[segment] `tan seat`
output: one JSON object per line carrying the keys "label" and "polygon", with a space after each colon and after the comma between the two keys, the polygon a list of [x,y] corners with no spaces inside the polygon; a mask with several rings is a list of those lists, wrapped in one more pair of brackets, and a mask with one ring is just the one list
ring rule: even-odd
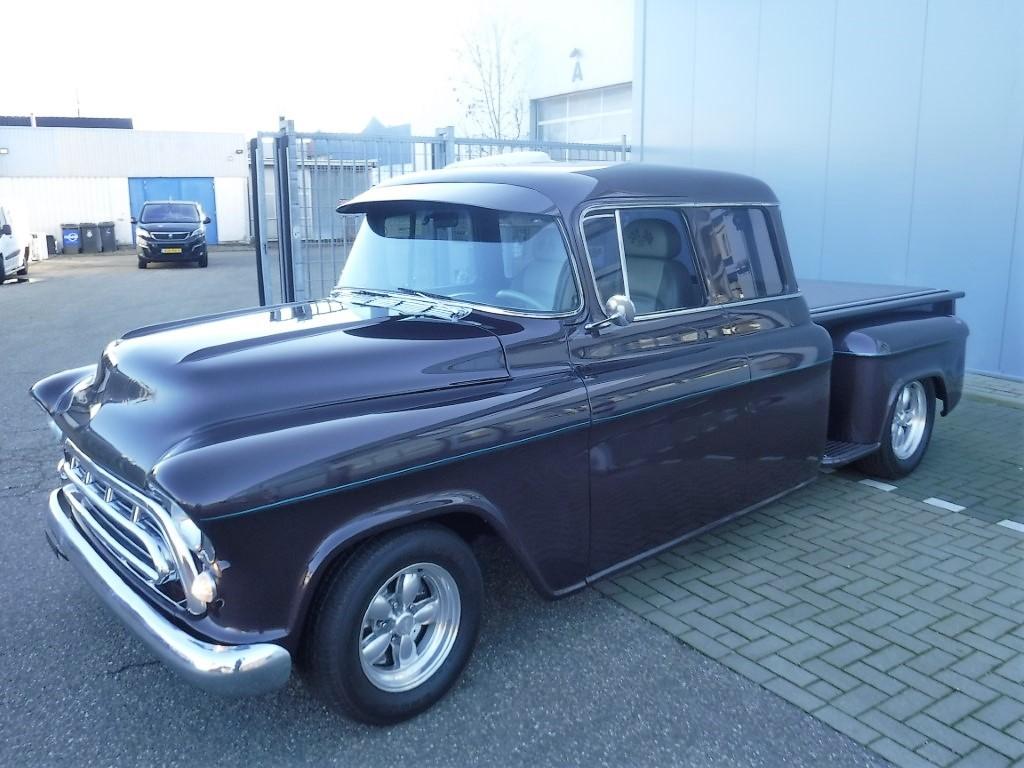
{"label": "tan seat", "polygon": [[700,296],[694,275],[679,261],[682,244],[679,230],[668,222],[660,219],[635,219],[623,228],[623,243],[630,295],[638,314],[643,314],[699,306]]}

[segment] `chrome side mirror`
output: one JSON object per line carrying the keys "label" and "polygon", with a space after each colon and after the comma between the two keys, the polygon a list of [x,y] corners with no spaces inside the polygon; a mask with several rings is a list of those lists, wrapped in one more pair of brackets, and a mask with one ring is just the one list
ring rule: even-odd
{"label": "chrome side mirror", "polygon": [[607,300],[604,309],[607,317],[602,320],[589,323],[585,326],[585,330],[592,331],[615,325],[620,327],[628,325],[634,321],[636,312],[633,302],[624,295],[614,295]]}

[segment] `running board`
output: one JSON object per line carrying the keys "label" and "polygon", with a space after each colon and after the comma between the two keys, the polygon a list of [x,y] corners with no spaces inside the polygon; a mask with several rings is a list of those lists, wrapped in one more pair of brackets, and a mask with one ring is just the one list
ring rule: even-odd
{"label": "running board", "polygon": [[879,447],[879,443],[867,444],[828,440],[825,447],[825,451],[820,463],[824,467],[838,467],[851,463],[876,451]]}

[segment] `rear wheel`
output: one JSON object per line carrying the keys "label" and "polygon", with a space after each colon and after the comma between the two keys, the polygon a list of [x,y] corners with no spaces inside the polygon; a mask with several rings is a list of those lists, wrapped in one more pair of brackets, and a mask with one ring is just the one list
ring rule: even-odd
{"label": "rear wheel", "polygon": [[27,276],[29,272],[29,250],[26,246],[24,254],[24,263],[22,268],[15,273],[19,276],[23,277]]}
{"label": "rear wheel", "polygon": [[351,717],[368,723],[383,724],[398,722],[418,714],[438,701],[458,679],[475,646],[479,627],[483,587],[478,563],[464,540],[441,526],[420,526],[384,536],[362,547],[330,581],[315,611],[309,649],[310,670],[314,684],[327,701]]}
{"label": "rear wheel", "polygon": [[897,479],[911,473],[922,460],[929,443],[935,419],[935,396],[933,383],[928,378],[907,383],[898,391],[889,411],[881,445],[878,451],[859,462],[857,467],[867,474],[889,479]]}

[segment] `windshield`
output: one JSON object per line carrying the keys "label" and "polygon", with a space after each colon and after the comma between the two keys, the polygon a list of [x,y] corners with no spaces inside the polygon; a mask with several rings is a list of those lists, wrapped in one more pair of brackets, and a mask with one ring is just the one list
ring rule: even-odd
{"label": "windshield", "polygon": [[554,217],[463,206],[413,202],[383,204],[366,214],[338,282],[337,287],[402,292],[417,291],[454,300],[506,309],[545,313],[564,313],[578,308],[579,297],[564,240]]}
{"label": "windshield", "polygon": [[143,208],[140,218],[140,223],[198,223],[200,219],[198,209],[193,203],[157,203],[155,204],[146,204]]}

